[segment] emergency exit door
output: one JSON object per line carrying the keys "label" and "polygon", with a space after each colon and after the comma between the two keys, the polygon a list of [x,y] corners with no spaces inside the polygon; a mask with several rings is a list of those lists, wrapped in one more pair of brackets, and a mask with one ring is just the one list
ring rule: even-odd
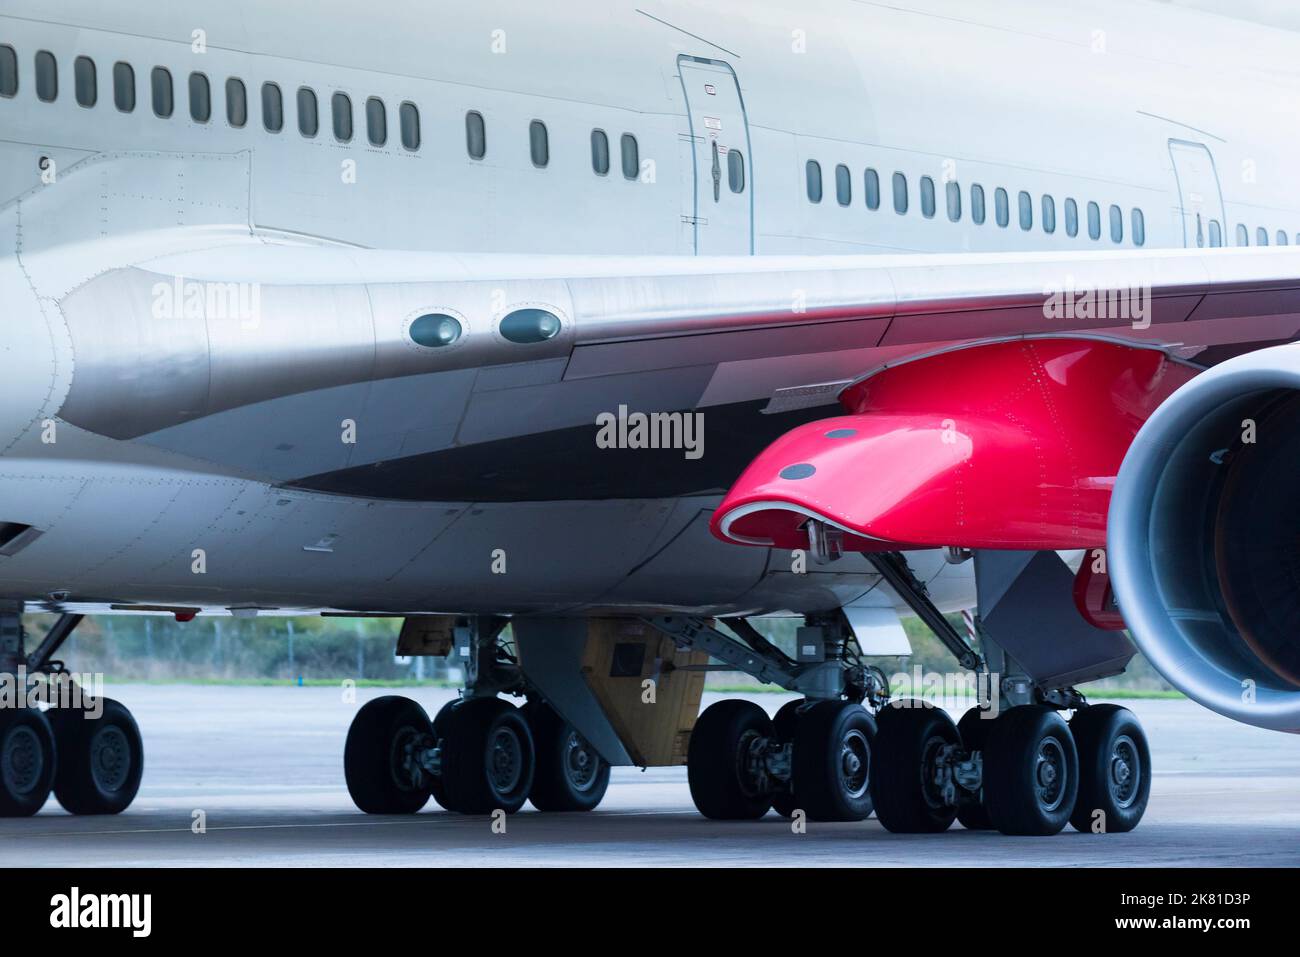
{"label": "emergency exit door", "polygon": [[695,254],[700,255],[740,255],[753,253],[751,158],[746,114],[736,74],[726,62],[682,55],[678,59],[678,67],[687,105],[694,176],[694,200],[689,219],[693,226]]}
{"label": "emergency exit door", "polygon": [[1183,140],[1170,140],[1169,146],[1179,193],[1180,203],[1178,214],[1182,221],[1184,243],[1187,248],[1202,248],[1227,245],[1228,230],[1217,172],[1210,152],[1204,144]]}

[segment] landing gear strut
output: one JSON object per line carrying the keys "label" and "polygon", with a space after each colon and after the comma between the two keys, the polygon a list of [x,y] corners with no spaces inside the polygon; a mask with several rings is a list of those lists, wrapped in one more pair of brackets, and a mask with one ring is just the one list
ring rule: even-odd
{"label": "landing gear strut", "polygon": [[71,680],[62,663],[52,658],[84,617],[78,614],[61,614],[31,655],[26,653],[21,601],[0,603],[0,672],[18,677],[24,697],[33,688],[50,706],[46,712],[32,706],[0,713],[0,816],[29,816],[39,811],[52,791],[61,805],[72,814],[115,814],[127,809],[137,794],[143,771],[143,747],[139,729],[130,711],[114,699],[89,700]]}

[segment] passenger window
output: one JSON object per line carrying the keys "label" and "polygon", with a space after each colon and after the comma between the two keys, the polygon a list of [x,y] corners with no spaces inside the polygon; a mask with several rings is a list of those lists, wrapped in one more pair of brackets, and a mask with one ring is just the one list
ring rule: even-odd
{"label": "passenger window", "polygon": [[1041,202],[1042,225],[1045,233],[1050,234],[1054,234],[1056,227],[1056,210],[1054,198],[1051,195],[1043,194]]}
{"label": "passenger window", "polygon": [[544,123],[538,120],[534,120],[530,123],[529,130],[530,156],[534,167],[545,168],[549,162],[549,145],[548,132]]}
{"label": "passenger window", "polygon": [[174,109],[172,77],[169,71],[162,67],[154,67],[151,73],[151,83],[152,105],[155,115],[161,118],[169,118],[172,114]]}
{"label": "passenger window", "polygon": [[979,184],[973,184],[971,188],[971,211],[972,221],[977,225],[982,225],[985,221],[986,217],[985,198],[984,188]]}
{"label": "passenger window", "polygon": [[199,72],[192,72],[189,77],[188,84],[190,111],[191,119],[201,124],[209,122],[211,114],[211,97],[210,86],[207,76]]}
{"label": "passenger window", "polygon": [[1256,234],[1256,244],[1259,246],[1267,246],[1269,243],[1268,231],[1262,227],[1257,227]]}
{"label": "passenger window", "polygon": [[8,45],[0,45],[0,97],[11,98],[17,95],[18,88],[18,71],[17,56],[13,47]]}
{"label": "passenger window", "polygon": [[640,171],[639,146],[635,136],[629,133],[624,133],[621,138],[621,162],[623,175],[628,180],[634,181],[638,178]]}
{"label": "passenger window", "polygon": [[1243,224],[1239,224],[1236,230],[1237,241],[1236,246],[1243,247],[1249,246],[1249,233],[1247,227]]}
{"label": "passenger window", "polygon": [[1283,245],[1281,246],[1289,245],[1288,235],[1282,230],[1278,230],[1276,234],[1276,241],[1277,245]]}
{"label": "passenger window", "polygon": [[351,142],[353,135],[353,118],[351,101],[347,94],[340,92],[335,92],[332,97],[332,110],[333,130],[336,140],[343,143]]}
{"label": "passenger window", "polygon": [[[1145,243],[1145,223],[1144,214],[1140,208],[1133,208],[1131,216],[1132,237],[1135,246],[1142,247]],[[1211,244],[1216,246],[1215,236],[1218,230],[1218,223],[1211,220]]]}
{"label": "passenger window", "polygon": [[1110,239],[1115,243],[1121,243],[1123,239],[1123,218],[1121,209],[1116,205],[1112,205],[1109,209]]}
{"label": "passenger window", "polygon": [[896,213],[901,215],[907,213],[909,204],[908,185],[906,177],[902,172],[895,172],[892,179],[893,197],[893,202]]}
{"label": "passenger window", "polygon": [[76,101],[80,106],[89,108],[95,106],[97,99],[97,70],[94,62],[90,57],[80,56],[74,60],[74,89]]}
{"label": "passenger window", "polygon": [[269,132],[280,132],[283,127],[283,102],[281,90],[275,83],[265,82],[261,89],[261,98],[264,128]]}
{"label": "passenger window", "polygon": [[404,148],[411,151],[418,150],[421,142],[420,131],[420,122],[418,108],[414,103],[407,101],[402,103],[399,109],[399,120],[401,140]]}
{"label": "passenger window", "polygon": [[933,179],[929,176],[923,176],[920,181],[921,209],[922,213],[925,218],[933,218],[936,209],[935,198],[935,188]]}
{"label": "passenger window", "polygon": [[367,137],[371,145],[377,147],[385,146],[387,139],[387,125],[386,108],[380,98],[370,96],[366,103]]}
{"label": "passenger window", "polygon": [[998,187],[995,192],[995,213],[997,225],[1002,228],[1008,227],[1009,222],[1009,196],[1007,192],[1004,188]]}
{"label": "passenger window", "polygon": [[610,158],[608,136],[603,130],[593,129],[591,136],[591,159],[593,171],[598,175],[603,176],[608,174],[610,167]]}
{"label": "passenger window", "polygon": [[954,181],[949,181],[946,185],[946,199],[947,213],[948,217],[951,222],[958,222],[961,218],[961,190],[959,184]]}
{"label": "passenger window", "polygon": [[820,164],[814,160],[808,160],[805,167],[806,175],[806,192],[808,200],[812,203],[820,203],[822,199],[822,180]]}
{"label": "passenger window", "polygon": [[871,210],[878,210],[880,202],[880,187],[879,176],[876,170],[871,167],[865,170],[864,181],[864,191],[867,208]]}
{"label": "passenger window", "polygon": [[1100,206],[1094,201],[1090,201],[1087,206],[1088,228],[1089,235],[1092,240],[1099,240],[1101,233]]}
{"label": "passenger window", "polygon": [[847,166],[841,164],[836,166],[836,194],[839,205],[847,207],[851,204],[851,175]]}
{"label": "passenger window", "polygon": [[1211,247],[1221,247],[1223,243],[1222,231],[1220,223],[1216,220],[1211,219],[1209,223],[1209,238]]}
{"label": "passenger window", "polygon": [[296,95],[296,100],[298,120],[298,127],[301,135],[308,138],[317,137],[319,126],[319,108],[318,99],[313,89],[306,87],[300,87]]}
{"label": "passenger window", "polygon": [[57,62],[53,54],[48,51],[40,51],[35,55],[36,83],[37,97],[44,102],[53,102],[57,97],[58,89]]}
{"label": "passenger window", "polygon": [[1067,235],[1072,238],[1077,236],[1079,228],[1078,210],[1076,201],[1072,198],[1067,198],[1065,202],[1065,219]]}
{"label": "passenger window", "polygon": [[1018,219],[1020,228],[1024,231],[1028,231],[1032,229],[1033,223],[1033,206],[1032,199],[1029,193],[1021,190],[1018,194]]}
{"label": "passenger window", "polygon": [[114,92],[114,102],[117,109],[125,113],[131,113],[135,109],[136,101],[135,76],[133,68],[127,63],[119,61],[114,66],[113,70]]}
{"label": "passenger window", "polygon": [[743,192],[745,184],[745,178],[743,154],[738,149],[731,149],[728,153],[728,180],[731,191],[738,194]]}
{"label": "passenger window", "polygon": [[486,150],[485,121],[481,114],[475,111],[471,111],[466,114],[467,153],[470,157],[477,160],[484,158]]}
{"label": "passenger window", "polygon": [[247,124],[248,109],[246,88],[242,80],[231,76],[225,83],[226,105],[226,112],[228,124],[234,128],[242,128]]}

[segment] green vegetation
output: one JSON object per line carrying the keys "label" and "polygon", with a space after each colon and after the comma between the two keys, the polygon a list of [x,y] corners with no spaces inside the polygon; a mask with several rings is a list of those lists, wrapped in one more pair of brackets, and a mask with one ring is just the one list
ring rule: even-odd
{"label": "green vegetation", "polygon": [[[202,617],[182,624],[165,615],[120,614],[86,618],[59,654],[73,671],[102,673],[122,682],[273,685],[278,684],[333,685],[348,678],[363,686],[458,686],[459,670],[441,658],[396,659],[393,654],[401,619],[359,619],[314,617],[237,619],[228,617]],[[898,674],[951,674],[956,670],[950,654],[917,618],[903,620],[913,651],[912,657],[876,659],[876,663],[895,680]],[[1181,697],[1138,655],[1124,675],[1085,685],[1082,690],[1093,698]],[[782,690],[775,686],[759,685],[743,673],[711,672],[706,683],[710,691],[743,693]],[[756,626],[774,643],[792,655],[798,618],[755,619]],[[49,615],[27,615],[30,648],[54,619]],[[961,616],[949,617],[960,630]]]}

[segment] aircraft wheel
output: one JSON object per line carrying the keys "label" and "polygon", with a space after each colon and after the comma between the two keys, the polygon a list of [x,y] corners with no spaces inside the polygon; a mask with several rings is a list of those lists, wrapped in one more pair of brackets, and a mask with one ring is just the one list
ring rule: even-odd
{"label": "aircraft wheel", "polygon": [[[775,737],[782,742],[793,742],[798,708],[806,703],[806,699],[795,699],[784,704],[772,719]],[[791,817],[798,806],[791,787],[792,781],[783,788],[772,793],[772,809],[784,817]]]}
{"label": "aircraft wheel", "polygon": [[1079,789],[1074,811],[1069,821],[1077,831],[1092,831],[1095,818],[1101,832],[1128,832],[1138,825],[1148,804],[1151,780],[1151,761],[1146,737],[1135,715],[1125,708],[1107,703],[1079,709],[1069,724],[1079,755]]}
{"label": "aircraft wheel", "polygon": [[715,703],[704,711],[697,720],[689,740],[687,768],[690,792],[697,809],[706,817],[718,820],[755,820],[764,816],[771,805],[770,790],[764,774],[754,768],[753,751],[774,734],[772,721],[758,704],[740,699],[730,699]]}
{"label": "aircraft wheel", "polygon": [[91,717],[82,709],[52,709],[48,713],[56,742],[58,758],[53,790],[60,804],[72,814],[116,814],[126,809],[132,802],[138,791],[143,771],[143,746],[138,726],[129,710],[115,699],[102,698],[102,713],[97,717]]}
{"label": "aircraft wheel", "polygon": [[956,816],[956,808],[946,804],[940,787],[936,782],[939,759],[945,747],[959,744],[961,740],[957,728],[945,712],[921,700],[885,706],[877,716],[878,732],[874,741],[874,770],[871,781],[877,819],[888,830],[894,833],[935,833],[947,830]]}
{"label": "aircraft wheel", "polygon": [[[984,708],[974,707],[967,710],[956,725],[966,750],[983,752],[986,747],[988,732],[996,719],[983,717],[987,713]],[[957,807],[957,820],[967,830],[989,830],[993,827],[982,799],[977,802],[963,803]]]}
{"label": "aircraft wheel", "polygon": [[873,806],[870,784],[876,723],[868,711],[859,704],[836,700],[820,701],[800,713],[795,724],[792,777],[795,800],[812,821],[855,821],[867,819]]}
{"label": "aircraft wheel", "polygon": [[57,751],[51,726],[45,715],[37,709],[27,708],[0,712],[0,817],[17,817],[33,815],[44,805],[50,793],[57,770]]}
{"label": "aircraft wheel", "polygon": [[1048,835],[1057,833],[1064,827],[1074,809],[1079,781],[1079,764],[1074,739],[1067,724],[1056,711],[1040,704],[1012,707],[997,718],[989,732],[983,762],[985,803],[991,822],[1002,833],[1010,835]]}
{"label": "aircraft wheel", "polygon": [[497,810],[513,813],[519,810],[527,799],[534,780],[535,756],[533,737],[520,709],[501,699],[484,697],[465,700],[447,713],[445,732],[442,739],[441,777],[449,807],[466,814],[489,814]]}
{"label": "aircraft wheel", "polygon": [[610,780],[610,766],[580,734],[553,709],[543,702],[532,702],[524,709],[534,741],[537,756],[535,773],[529,800],[540,811],[590,811],[597,807],[605,795]]}
{"label": "aircraft wheel", "polygon": [[359,810],[373,814],[414,814],[426,804],[430,794],[427,774],[414,761],[414,750],[432,744],[432,727],[425,711],[417,702],[401,696],[383,696],[366,703],[356,714],[349,729],[344,749],[344,772],[349,793]]}

